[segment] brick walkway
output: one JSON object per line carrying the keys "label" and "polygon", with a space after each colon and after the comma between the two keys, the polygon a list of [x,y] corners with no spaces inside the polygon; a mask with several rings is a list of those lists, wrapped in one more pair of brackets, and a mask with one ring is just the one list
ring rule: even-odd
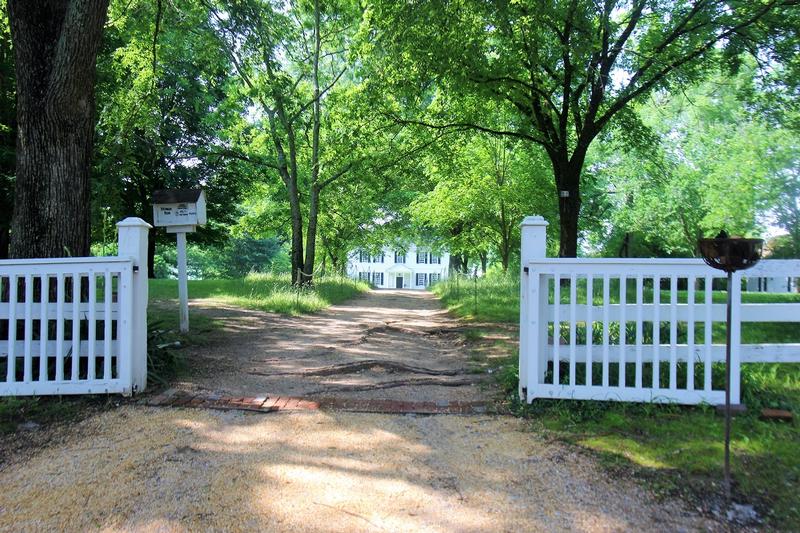
{"label": "brick walkway", "polygon": [[194,394],[176,389],[170,389],[155,396],[142,400],[145,405],[165,407],[179,407],[264,412],[313,410],[317,409],[355,412],[399,414],[454,414],[458,415],[481,414],[500,414],[496,406],[486,402],[470,401],[453,401],[421,402],[371,399],[324,398],[315,400],[286,396],[230,397],[207,393]]}

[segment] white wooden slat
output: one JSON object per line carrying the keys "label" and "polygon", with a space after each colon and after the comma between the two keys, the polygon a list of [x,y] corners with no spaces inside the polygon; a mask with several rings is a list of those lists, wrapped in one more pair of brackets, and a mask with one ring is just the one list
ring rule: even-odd
{"label": "white wooden slat", "polygon": [[[8,351],[9,359],[7,363],[7,383],[11,383],[16,381],[16,349],[15,349],[17,333],[17,328],[16,305],[13,305],[14,311],[11,312],[9,318],[9,333],[8,338],[11,345]],[[17,276],[12,274],[8,277],[9,283],[9,303],[16,303],[18,296],[18,280]]]}
{"label": "white wooden slat", "polygon": [[713,278],[710,276],[705,276],[705,291],[704,306],[705,310],[704,329],[704,384],[703,386],[704,390],[709,391],[712,389],[712,350],[713,328],[712,315],[713,295]]}
{"label": "white wooden slat", "polygon": [[[742,364],[755,363],[800,363],[800,343],[792,344],[776,344],[742,344],[740,348],[740,360]],[[695,346],[691,353],[687,344],[677,344],[676,349],[676,361],[683,364],[691,357],[696,360],[705,351],[705,347]],[[656,348],[662,351],[670,350],[671,345],[665,343],[658,346],[646,344],[642,346],[642,359],[643,363],[654,361],[656,354]],[[725,362],[725,344],[713,344],[711,348],[711,362]],[[620,359],[620,347],[616,345],[610,345],[608,358],[610,363],[617,363]],[[588,358],[586,346],[576,345],[576,363],[584,363]],[[626,360],[632,360],[636,353],[636,346],[631,344],[625,347],[626,355]],[[552,346],[546,353],[547,359],[552,360]],[[561,353],[561,362],[568,362],[568,355]],[[0,341],[0,351],[5,346],[4,341]]]}
{"label": "white wooden slat", "polygon": [[[39,381],[43,382],[48,380],[48,355],[46,349],[48,338],[48,327],[47,312],[42,312],[39,316],[40,320],[39,363]],[[40,293],[41,309],[46,311],[49,300],[49,276],[45,275],[40,277]]]}
{"label": "white wooden slat", "polygon": [[643,318],[642,314],[643,296],[643,279],[641,275],[637,275],[636,280],[636,330],[635,343],[636,347],[635,372],[635,388],[642,388],[642,355],[643,333]]}
{"label": "white wooden slat", "polygon": [[68,381],[61,383],[57,383],[52,381],[44,383],[36,382],[29,384],[16,383],[8,384],[0,383],[0,396],[71,395],[129,393],[129,386],[116,379],[111,381],[99,380],[95,380],[91,382],[76,382]]}
{"label": "white wooden slat", "polygon": [[[689,347],[689,353],[694,355],[695,337],[695,318],[694,314],[695,308],[695,277],[690,274],[687,278],[687,302],[689,313],[687,323],[687,344]],[[687,361],[687,384],[686,388],[689,390],[694,390],[694,357],[689,357]]]}
{"label": "white wooden slat", "polygon": [[[48,305],[43,308],[41,302],[33,302],[31,305],[32,312],[35,317],[45,316],[50,320],[57,320],[57,308],[53,305]],[[0,320],[9,318],[12,307],[17,316],[24,314],[25,303],[19,303],[15,306],[10,306],[4,305],[0,306]],[[79,305],[77,312],[78,316],[84,318],[88,315],[89,306],[86,302]],[[96,316],[98,320],[103,320],[105,316],[105,311],[103,307],[95,308]],[[111,319],[117,320],[118,308],[116,302],[112,302]],[[64,310],[64,317],[68,320],[72,318],[73,309],[70,307]]]}
{"label": "white wooden slat", "polygon": [[653,326],[653,337],[652,341],[654,348],[652,367],[653,374],[652,379],[652,386],[655,390],[660,388],[660,353],[661,313],[660,314],[661,307],[660,303],[661,299],[661,289],[660,291],[661,280],[661,276],[654,276],[653,281],[654,292],[653,295],[653,307],[654,311],[652,324]]}
{"label": "white wooden slat", "polygon": [[575,316],[575,309],[577,302],[577,278],[573,273],[570,278],[570,310],[569,339],[570,347],[569,352],[570,356],[569,361],[569,382],[570,386],[576,386],[576,367],[575,363],[577,323]]}
{"label": "white wooden slat", "polygon": [[63,352],[64,336],[64,309],[65,289],[64,285],[65,279],[63,273],[58,273],[56,277],[57,282],[56,327],[56,348],[55,352],[56,360],[56,371],[55,380],[60,382],[64,380],[64,356]]}
{"label": "white wooden slat", "polygon": [[554,275],[554,304],[556,304],[553,323],[553,344],[554,348],[553,353],[553,384],[560,384],[560,369],[559,365],[560,357],[560,300],[560,291],[561,275]]}
{"label": "white wooden slat", "polygon": [[594,307],[593,302],[593,294],[594,290],[593,283],[593,275],[589,274],[586,279],[587,308],[586,329],[586,350],[587,354],[585,370],[586,374],[586,386],[592,386],[592,360],[593,338],[593,315],[592,311]]}
{"label": "white wooden slat", "polygon": [[669,378],[669,389],[677,389],[677,328],[678,324],[677,313],[677,276],[673,274],[670,278],[670,345]]}
{"label": "white wooden slat", "polygon": [[88,321],[89,319],[88,330],[89,349],[88,358],[88,380],[96,380],[96,351],[94,342],[97,338],[96,333],[96,306],[97,302],[96,285],[96,277],[94,271],[90,270],[88,274],[89,285],[88,296],[90,307],[89,305]]}
{"label": "white wooden slat", "polygon": [[[13,348],[19,353],[24,347],[24,340],[17,339],[12,347],[7,340],[0,340],[0,360],[4,360],[9,350]],[[46,348],[51,357],[57,356],[58,352],[58,342],[53,339],[47,341]],[[77,354],[81,357],[88,357],[89,349],[89,343],[86,339],[79,343]],[[96,354],[102,353],[105,348],[105,340],[94,340],[94,350]],[[61,348],[63,356],[73,353],[71,344],[63,343]],[[112,357],[119,349],[119,344],[118,340],[112,340],[110,346]],[[71,381],[68,379],[62,379],[61,381]],[[99,376],[98,379],[104,379]]]}
{"label": "white wooden slat", "polygon": [[603,288],[602,293],[603,311],[603,328],[602,341],[603,345],[602,352],[602,387],[609,387],[609,331],[610,327],[609,318],[610,286],[610,276],[606,273],[603,277]]}
{"label": "white wooden slat", "polygon": [[619,344],[621,347],[621,352],[622,356],[618,366],[618,387],[626,387],[626,368],[625,347],[627,343],[626,335],[627,315],[626,317],[627,303],[627,278],[625,274],[621,274],[619,278],[619,294],[620,310],[619,333]]}
{"label": "white wooden slat", "polygon": [[33,298],[33,276],[29,273],[25,275],[25,300],[24,341],[24,374],[23,381],[26,383],[32,383],[32,351],[33,329],[33,322],[31,305]]}
{"label": "white wooden slat", "polygon": [[104,336],[103,359],[104,370],[103,371],[103,379],[107,380],[112,378],[112,356],[111,347],[112,327],[111,312],[113,291],[112,278],[110,271],[107,268],[104,275]]}
{"label": "white wooden slat", "polygon": [[717,391],[693,391],[666,389],[603,387],[599,386],[587,387],[583,386],[571,387],[564,385],[559,386],[543,385],[534,393],[534,398],[567,398],[573,400],[616,401],[658,403],[694,404],[705,403],[713,405],[724,403],[724,393]]}
{"label": "white wooden slat", "polygon": [[80,323],[78,310],[80,306],[81,294],[81,276],[78,274],[72,274],[72,320],[71,324],[72,328],[72,346],[71,351],[72,355],[71,362],[71,372],[70,376],[71,380],[75,382],[79,381],[79,361]]}

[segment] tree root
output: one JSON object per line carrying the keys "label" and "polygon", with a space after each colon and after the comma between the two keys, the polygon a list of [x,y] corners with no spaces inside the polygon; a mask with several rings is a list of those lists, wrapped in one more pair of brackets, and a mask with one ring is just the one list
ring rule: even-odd
{"label": "tree root", "polygon": [[432,378],[411,379],[390,381],[369,385],[347,385],[333,386],[323,389],[308,392],[307,395],[313,395],[335,393],[360,392],[386,389],[407,386],[434,386],[453,387],[468,386],[478,383],[477,379],[466,378],[454,380],[444,380]]}
{"label": "tree root", "polygon": [[400,372],[416,374],[424,374],[434,376],[456,376],[459,372],[455,370],[439,370],[413,366],[389,361],[373,360],[363,360],[298,371],[269,373],[257,371],[251,371],[247,373],[254,375],[273,376],[289,375],[306,376],[328,376],[340,374],[348,374],[371,368],[382,368],[391,372]]}

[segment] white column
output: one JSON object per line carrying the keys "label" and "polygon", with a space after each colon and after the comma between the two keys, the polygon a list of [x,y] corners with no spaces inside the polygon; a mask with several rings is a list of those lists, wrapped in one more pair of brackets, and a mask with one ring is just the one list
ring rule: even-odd
{"label": "white column", "polygon": [[148,293],[148,233],[152,226],[140,218],[129,217],[117,224],[118,230],[118,256],[123,257],[131,257],[136,269],[133,274],[132,311],[130,333],[131,337],[132,377],[132,383],[134,390],[141,392],[145,390],[147,382],[147,319]]}
{"label": "white column", "polygon": [[[547,286],[542,279],[537,278],[535,283],[531,283],[531,276],[538,276],[535,272],[524,272],[530,262],[546,256],[546,230],[548,223],[542,216],[528,216],[521,222],[521,253],[520,332],[519,365],[519,396],[525,402],[532,398],[533,390],[543,369],[540,371],[539,358],[540,360],[539,346],[547,340],[539,338],[542,330],[539,317],[541,295],[547,296]],[[531,287],[535,289],[534,294],[530,292]],[[535,301],[530,300],[535,296]]]}
{"label": "white column", "polygon": [[186,232],[177,232],[177,252],[178,274],[178,287],[180,307],[179,314],[180,332],[185,333],[189,331],[188,298],[188,283],[186,249]]}

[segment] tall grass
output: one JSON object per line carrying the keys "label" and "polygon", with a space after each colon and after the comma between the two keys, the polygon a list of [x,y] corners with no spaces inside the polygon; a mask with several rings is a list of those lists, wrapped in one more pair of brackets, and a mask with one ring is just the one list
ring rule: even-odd
{"label": "tall grass", "polygon": [[[297,288],[292,286],[289,274],[253,273],[239,279],[189,280],[188,285],[189,296],[193,301],[206,299],[246,308],[292,315],[314,312],[333,304],[341,302],[369,289],[368,284],[342,276],[324,276],[316,278],[312,287]],[[177,299],[177,280],[156,279],[150,281],[150,300]]]}

